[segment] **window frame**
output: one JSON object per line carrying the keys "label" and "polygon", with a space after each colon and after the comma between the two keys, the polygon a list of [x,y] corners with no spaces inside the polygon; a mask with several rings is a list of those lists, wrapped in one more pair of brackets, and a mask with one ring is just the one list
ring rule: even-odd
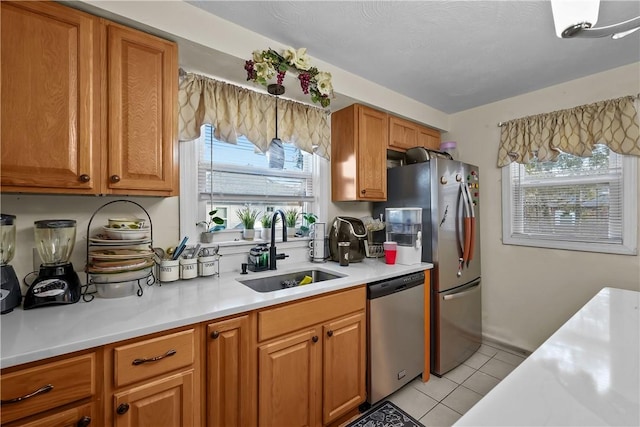
{"label": "window frame", "polygon": [[[555,249],[627,255],[637,255],[638,196],[637,167],[638,160],[635,156],[622,155],[622,241],[618,244],[586,242],[577,242],[547,238],[523,237],[512,233],[512,216],[513,208],[511,194],[513,184],[510,171],[511,164],[502,167],[502,244]],[[588,181],[589,177],[583,180]]]}
{"label": "window frame", "polygon": [[[198,139],[190,141],[179,141],[180,167],[180,194],[179,198],[180,226],[179,232],[181,236],[187,236],[194,241],[199,241],[199,235],[203,230],[195,225],[198,221],[205,219],[199,209],[200,197],[198,185]],[[318,221],[326,222],[329,200],[329,161],[314,154],[313,159],[313,172],[312,176],[314,188],[314,194],[312,204],[314,213],[318,214]],[[228,229],[214,232],[220,236],[215,242],[217,245],[220,241],[233,245],[246,245],[248,241],[236,240],[241,230],[235,229]]]}

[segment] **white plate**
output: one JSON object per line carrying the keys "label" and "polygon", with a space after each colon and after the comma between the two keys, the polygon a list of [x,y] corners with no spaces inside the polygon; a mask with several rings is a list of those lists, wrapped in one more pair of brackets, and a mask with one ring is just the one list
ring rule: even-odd
{"label": "white plate", "polygon": [[94,259],[111,260],[115,260],[145,258],[149,258],[154,256],[154,252],[148,249],[102,249],[98,250],[94,250],[89,252],[89,257]]}
{"label": "white plate", "polygon": [[126,240],[136,240],[145,239],[149,238],[150,234],[150,228],[145,228],[137,230],[115,229],[111,228],[107,226],[104,226],[103,229],[106,234],[109,238],[115,239]]}
{"label": "white plate", "polygon": [[94,283],[112,283],[140,279],[149,275],[153,267],[153,262],[148,263],[141,267],[128,271],[104,271],[97,269],[94,271],[92,267],[87,268],[90,277],[90,281]]}
{"label": "white plate", "polygon": [[118,239],[114,239],[104,234],[98,234],[88,239],[93,243],[108,246],[114,245],[112,246],[132,245],[149,243],[152,241],[148,238],[138,239],[130,239],[126,240]]}

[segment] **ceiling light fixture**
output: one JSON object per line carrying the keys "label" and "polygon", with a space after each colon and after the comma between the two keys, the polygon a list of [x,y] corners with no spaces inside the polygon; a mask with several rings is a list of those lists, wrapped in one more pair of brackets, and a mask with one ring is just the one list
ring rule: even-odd
{"label": "ceiling light fixture", "polygon": [[614,39],[619,39],[640,29],[640,16],[631,19],[617,24],[596,28],[592,27],[596,24],[598,16],[600,0],[551,0],[552,10],[557,36],[561,38],[597,38],[610,36]]}

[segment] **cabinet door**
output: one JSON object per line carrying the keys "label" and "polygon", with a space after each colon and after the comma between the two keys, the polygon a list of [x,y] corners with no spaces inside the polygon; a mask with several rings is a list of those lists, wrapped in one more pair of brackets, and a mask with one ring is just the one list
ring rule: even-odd
{"label": "cabinet door", "polygon": [[324,386],[323,405],[323,424],[328,424],[356,407],[366,399],[366,385],[365,381],[366,369],[366,320],[364,311],[345,318],[328,323],[323,326],[323,334],[324,338],[323,347],[323,382]]}
{"label": "cabinet door", "polygon": [[391,149],[403,152],[410,148],[418,146],[418,126],[415,124],[405,120],[393,116],[389,116],[389,136],[388,147]]}
{"label": "cabinet door", "polygon": [[14,427],[81,427],[98,426],[100,423],[95,418],[95,411],[92,404],[86,404],[44,416],[32,421],[14,424]]}
{"label": "cabinet door", "polygon": [[1,4],[1,108],[1,179],[2,191],[54,193],[93,193],[97,191],[99,163],[97,108],[99,75],[96,70],[99,65],[96,31],[97,20],[89,15],[51,2],[3,2]]}
{"label": "cabinet door", "polygon": [[178,374],[162,378],[155,381],[114,394],[114,425],[118,427],[177,427],[181,426],[188,427],[193,425],[195,408],[194,402],[193,369]]}
{"label": "cabinet door", "polygon": [[418,141],[417,145],[430,149],[435,150],[439,150],[441,139],[440,133],[436,130],[420,127],[418,130]]}
{"label": "cabinet door", "polygon": [[358,112],[358,141],[357,158],[358,162],[357,169],[358,183],[357,187],[359,200],[386,200],[386,151],[388,136],[388,114],[359,105]]}
{"label": "cabinet door", "polygon": [[107,26],[108,76],[108,149],[105,192],[119,194],[176,195],[178,186],[176,128],[177,106],[177,52],[175,44],[138,31],[111,24]]}
{"label": "cabinet door", "polygon": [[321,341],[315,328],[304,332],[284,337],[259,347],[259,393],[258,397],[259,407],[258,422],[260,426],[282,426],[295,427],[320,425],[321,399]]}
{"label": "cabinet door", "polygon": [[251,357],[252,331],[249,314],[235,318],[208,325],[207,368],[208,383],[207,400],[207,411],[208,425],[214,427],[226,427],[255,425],[255,409],[252,384],[255,384],[255,373],[251,368],[256,359]]}

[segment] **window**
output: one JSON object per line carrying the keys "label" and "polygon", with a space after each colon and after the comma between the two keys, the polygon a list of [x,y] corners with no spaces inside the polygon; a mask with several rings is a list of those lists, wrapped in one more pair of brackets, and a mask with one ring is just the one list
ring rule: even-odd
{"label": "window", "polygon": [[604,145],[597,145],[591,157],[585,158],[561,153],[556,162],[533,162],[523,165],[514,162],[503,168],[503,243],[508,244],[622,254],[637,254],[637,195],[636,158],[616,154]]}
{"label": "window", "polygon": [[213,134],[213,126],[206,124],[202,128],[201,137],[195,141],[181,142],[181,234],[193,235],[197,232],[204,231],[191,225],[205,218],[210,210],[217,209],[217,213],[225,222],[216,229],[221,230],[241,229],[242,225],[236,214],[236,210],[246,205],[259,211],[260,215],[255,224],[257,230],[262,228],[260,220],[263,213],[271,213],[278,209],[296,208],[300,212],[312,212],[320,215],[318,199],[324,193],[323,184],[319,179],[320,170],[327,167],[316,156],[302,151],[291,144],[283,142],[283,149],[264,154],[257,150],[254,145],[241,135],[235,145],[217,140]]}

